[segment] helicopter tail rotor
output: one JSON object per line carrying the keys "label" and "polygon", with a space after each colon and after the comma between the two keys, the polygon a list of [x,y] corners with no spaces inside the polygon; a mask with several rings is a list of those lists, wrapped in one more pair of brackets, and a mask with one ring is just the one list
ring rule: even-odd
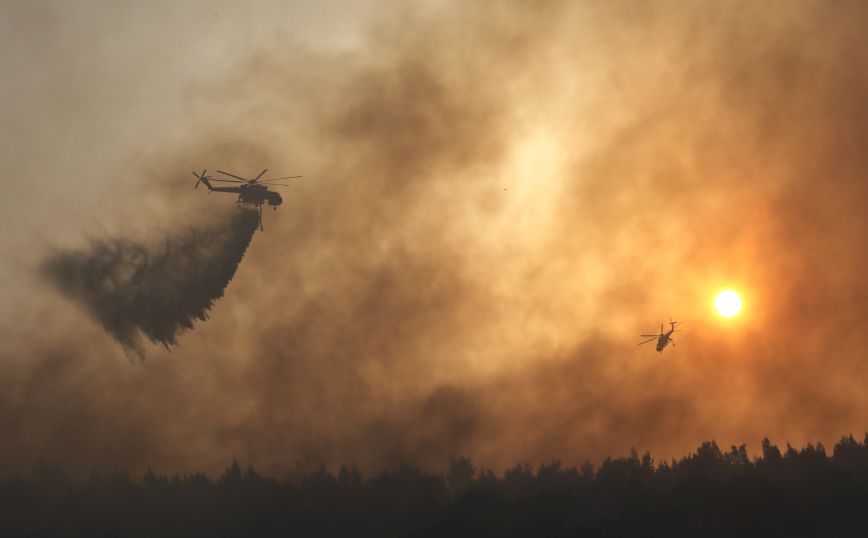
{"label": "helicopter tail rotor", "polygon": [[204,181],[205,181],[206,185],[208,185],[207,181],[213,178],[210,178],[212,177],[206,175],[206,169],[203,169],[203,172],[201,174],[197,174],[195,171],[191,173],[197,178],[197,180],[194,186],[194,189],[198,188],[199,184]]}

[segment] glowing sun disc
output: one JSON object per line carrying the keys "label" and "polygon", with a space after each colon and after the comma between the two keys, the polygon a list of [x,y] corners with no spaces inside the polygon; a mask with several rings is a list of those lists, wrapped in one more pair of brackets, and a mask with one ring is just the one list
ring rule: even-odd
{"label": "glowing sun disc", "polygon": [[742,306],[742,300],[736,292],[731,290],[726,290],[719,293],[716,297],[714,303],[715,308],[720,315],[727,318],[735,316],[740,310]]}

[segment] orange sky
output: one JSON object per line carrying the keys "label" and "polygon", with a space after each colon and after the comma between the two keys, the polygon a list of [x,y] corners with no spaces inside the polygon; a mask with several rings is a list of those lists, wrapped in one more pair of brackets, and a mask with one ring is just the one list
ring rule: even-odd
{"label": "orange sky", "polygon": [[[826,442],[868,429],[863,324],[868,321],[866,136],[868,112],[864,29],[868,13],[860,3],[621,2],[473,5],[460,2],[283,3],[162,5],[5,3],[3,21],[2,158],[7,173],[2,206],[0,357],[1,471],[25,468],[41,458],[59,460],[76,469],[124,467],[214,471],[235,456],[276,474],[300,465],[353,463],[368,469],[404,460],[437,469],[459,453],[499,470],[518,461],[558,458],[570,465],[638,449],[662,458],[683,455],[705,439],[758,447],[763,435],[778,443]],[[247,175],[267,166],[280,175],[305,174],[305,181],[286,190],[280,211],[270,213],[212,318],[184,335],[171,353],[152,347],[144,364],[133,362],[97,324],[38,277],[34,268],[56,249],[84,248],[92,238],[119,237],[152,242],[192,226],[207,228],[233,210],[232,197],[193,191],[190,170],[223,168]],[[659,355],[637,342],[671,316],[686,322],[676,346]],[[712,310],[713,294],[726,287],[740,291],[746,304],[740,316],[725,321]]]}

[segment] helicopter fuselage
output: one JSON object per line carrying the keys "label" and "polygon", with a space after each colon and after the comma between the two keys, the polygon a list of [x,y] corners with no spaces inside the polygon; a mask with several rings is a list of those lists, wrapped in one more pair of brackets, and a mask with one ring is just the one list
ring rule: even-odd
{"label": "helicopter fuselage", "polygon": [[209,182],[205,182],[211,192],[221,192],[238,193],[237,203],[248,203],[256,206],[260,206],[266,203],[275,208],[282,204],[282,198],[279,193],[273,191],[269,191],[267,187],[263,185],[257,184],[242,185],[238,187],[212,187]]}
{"label": "helicopter fuselage", "polygon": [[667,346],[670,341],[670,336],[672,331],[666,333],[661,333],[659,336],[658,341],[656,345],[656,351],[661,352]]}

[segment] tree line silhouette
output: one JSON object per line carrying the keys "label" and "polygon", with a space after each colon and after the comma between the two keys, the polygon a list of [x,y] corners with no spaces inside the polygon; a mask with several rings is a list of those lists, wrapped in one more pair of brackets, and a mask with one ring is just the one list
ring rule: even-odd
{"label": "tree line silhouette", "polygon": [[864,535],[868,526],[868,433],[861,443],[850,435],[841,438],[829,455],[822,444],[809,444],[798,450],[788,444],[784,452],[764,439],[761,456],[751,459],[744,444],[723,451],[714,441],[705,442],[683,459],[655,462],[649,453],[605,460],[598,468],[588,463],[579,468],[562,466],[558,460],[538,465],[520,463],[499,475],[489,469],[479,469],[466,457],[452,459],[445,474],[432,474],[404,464],[365,478],[356,469],[343,466],[334,475],[324,467],[296,479],[274,479],[233,461],[215,481],[203,473],[164,475],[149,468],[140,479],[119,470],[79,480],[70,479],[57,464],[43,463],[31,474],[0,479],[0,536],[601,536],[825,536]]}

